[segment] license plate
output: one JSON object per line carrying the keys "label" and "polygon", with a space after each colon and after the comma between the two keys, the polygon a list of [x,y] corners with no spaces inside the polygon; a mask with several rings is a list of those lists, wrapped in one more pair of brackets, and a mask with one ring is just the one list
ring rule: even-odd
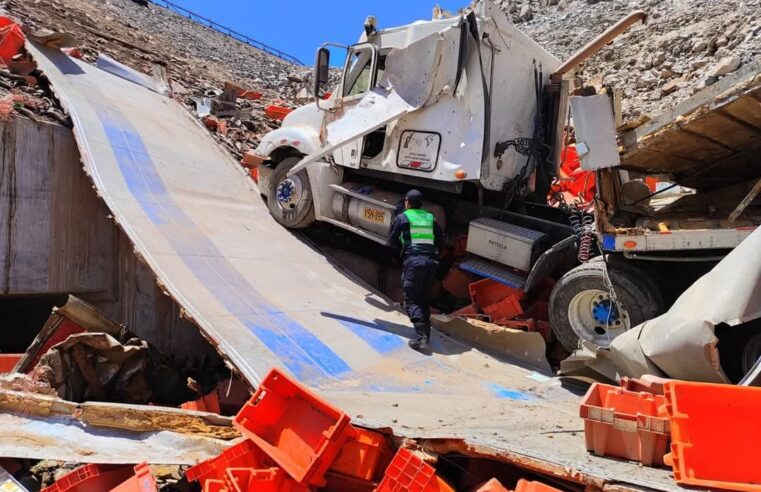
{"label": "license plate", "polygon": [[363,213],[364,219],[373,222],[379,223],[383,223],[385,219],[385,211],[377,209],[369,208],[365,208]]}

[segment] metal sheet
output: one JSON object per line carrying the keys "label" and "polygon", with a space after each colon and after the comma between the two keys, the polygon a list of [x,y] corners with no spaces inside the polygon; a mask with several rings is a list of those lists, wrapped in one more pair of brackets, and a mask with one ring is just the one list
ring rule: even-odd
{"label": "metal sheet", "polygon": [[109,429],[89,427],[73,419],[62,417],[46,418],[0,412],[0,446],[3,456],[32,459],[43,459],[69,462],[90,463],[133,463],[146,462],[154,464],[193,464],[216,455],[230,445],[228,441],[203,437],[184,435],[168,431],[152,432],[132,432]]}
{"label": "metal sheet", "polygon": [[283,367],[362,423],[393,428],[398,435],[461,438],[528,466],[585,483],[637,484],[659,490],[678,490],[665,470],[642,470],[637,465],[588,456],[584,447],[578,411],[579,395],[562,387],[551,377],[488,355],[436,333],[430,357],[408,349],[405,342],[413,334],[408,321],[383,298],[340,272],[323,256],[272,220],[252,181],[196,121],[176,102],[52,50],[30,48],[73,120],[86,171],[118,222],[164,287],[249,382],[256,384],[272,366]]}
{"label": "metal sheet", "polygon": [[723,383],[730,382],[721,367],[717,348],[718,340],[713,330],[716,326],[723,323],[733,326],[761,317],[761,254],[761,229],[757,229],[710,271],[686,290],[666,313],[635,328],[615,339],[611,345],[612,357],[624,375],[637,376],[644,372],[662,371],[669,378]]}
{"label": "metal sheet", "polygon": [[582,169],[587,170],[594,170],[618,166],[620,162],[615,130],[615,123],[610,101],[607,95],[596,95],[594,96],[572,96],[570,101],[580,160]]}

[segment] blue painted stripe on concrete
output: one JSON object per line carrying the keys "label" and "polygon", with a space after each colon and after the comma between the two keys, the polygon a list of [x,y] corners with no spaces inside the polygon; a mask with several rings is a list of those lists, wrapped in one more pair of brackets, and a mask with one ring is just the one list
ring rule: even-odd
{"label": "blue painted stripe on concrete", "polygon": [[151,221],[164,229],[166,238],[188,267],[226,309],[234,315],[301,380],[312,380],[322,376],[335,377],[352,370],[347,363],[315,336],[286,314],[265,302],[260,294],[229,262],[209,239],[174,201],[165,186],[140,136],[121,114],[111,109],[99,108],[97,113],[129,189]]}
{"label": "blue painted stripe on concrete", "polygon": [[519,401],[530,401],[534,399],[534,397],[527,393],[516,390],[509,389],[502,386],[496,383],[486,383],[487,388],[498,398],[503,399],[507,399]]}
{"label": "blue painted stripe on concrete", "polygon": [[386,354],[396,350],[405,346],[406,344],[404,340],[401,336],[386,331],[383,325],[379,323],[370,323],[364,324],[341,319],[340,323],[361,338],[376,351],[381,354]]}

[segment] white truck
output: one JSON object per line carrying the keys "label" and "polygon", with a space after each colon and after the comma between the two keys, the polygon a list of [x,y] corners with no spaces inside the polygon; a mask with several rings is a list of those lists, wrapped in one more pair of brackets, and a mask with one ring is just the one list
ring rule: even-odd
{"label": "white truck", "polygon": [[[560,342],[571,351],[582,338],[605,348],[613,337],[665,310],[663,295],[649,265],[615,254],[580,265],[576,261],[580,230],[570,227],[568,211],[546,205],[549,188],[557,170],[568,114],[568,98],[577,65],[633,23],[645,17],[641,11],[628,16],[563,64],[515,27],[498,7],[486,0],[481,0],[460,14],[377,31],[373,17],[367,19],[359,43],[346,47],[346,61],[339,86],[325,99],[330,62],[328,44],[318,50],[315,71],[315,102],[295,110],[286,117],[281,128],[266,134],[254,153],[258,166],[258,184],[275,219],[288,228],[304,228],[316,221],[326,222],[378,243],[384,243],[396,207],[405,191],[414,187],[424,191],[427,209],[436,215],[450,241],[469,231],[467,254],[457,267],[529,291],[545,278],[560,278],[549,301],[553,330]],[[622,251],[614,238],[611,251]],[[597,175],[620,171],[602,169]]]}

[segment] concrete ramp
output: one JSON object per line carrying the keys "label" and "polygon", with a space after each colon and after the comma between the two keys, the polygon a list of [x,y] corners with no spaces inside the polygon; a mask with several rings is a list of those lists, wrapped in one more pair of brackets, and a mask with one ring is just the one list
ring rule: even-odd
{"label": "concrete ramp", "polygon": [[390,307],[385,300],[340,272],[326,258],[272,220],[251,179],[177,102],[51,49],[29,47],[72,118],[85,169],[113,215],[166,290],[246,379],[255,385],[272,366],[283,367],[365,425],[393,428],[398,435],[452,439],[441,442],[448,449],[475,452],[518,463],[522,466],[597,486],[613,481],[624,491],[631,484],[662,490],[678,490],[665,471],[589,456],[584,448],[582,421],[578,418],[578,395],[563,388],[558,379],[494,358],[445,337],[435,335],[431,357],[407,349],[406,341],[412,332],[405,317]]}

